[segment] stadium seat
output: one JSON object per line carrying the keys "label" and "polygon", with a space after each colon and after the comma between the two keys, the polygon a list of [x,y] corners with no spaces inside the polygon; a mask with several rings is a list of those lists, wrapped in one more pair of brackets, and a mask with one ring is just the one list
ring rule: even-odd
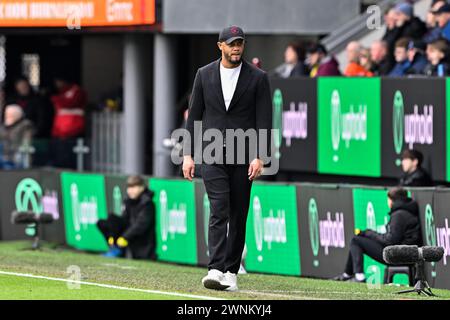
{"label": "stadium seat", "polygon": [[406,274],[408,277],[409,284],[410,286],[414,286],[414,281],[415,269],[414,265],[398,265],[394,266],[389,264],[386,268],[384,276],[384,284],[388,284],[393,283],[393,279],[396,274]]}

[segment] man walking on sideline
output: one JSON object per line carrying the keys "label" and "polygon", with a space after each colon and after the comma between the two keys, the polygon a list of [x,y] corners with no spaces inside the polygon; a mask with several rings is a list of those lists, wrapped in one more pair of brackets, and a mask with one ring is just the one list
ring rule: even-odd
{"label": "man walking on sideline", "polygon": [[[235,131],[252,129],[259,133],[265,129],[267,134],[264,139],[259,139],[256,146],[245,141],[245,160],[242,164],[236,162],[236,156],[243,156],[236,153],[236,146],[227,148],[228,139],[223,138],[223,149],[220,145],[220,161],[201,164],[201,172],[210,203],[210,217],[208,237],[209,260],[208,273],[202,280],[203,285],[209,289],[237,291],[237,275],[245,242],[246,223],[250,199],[250,193],[253,180],[262,174],[263,165],[261,149],[264,143],[270,153],[270,132],[272,124],[272,108],[269,81],[266,73],[242,59],[245,43],[245,35],[241,28],[232,26],[222,30],[217,44],[222,53],[221,58],[199,69],[195,78],[190,103],[189,116],[186,125],[190,138],[194,138],[194,121],[201,121],[203,130],[212,129],[219,129],[224,136],[229,134],[229,129]],[[192,181],[195,168],[189,138],[183,150],[183,176]],[[229,164],[231,155],[233,159]],[[258,149],[253,155],[254,149]]]}

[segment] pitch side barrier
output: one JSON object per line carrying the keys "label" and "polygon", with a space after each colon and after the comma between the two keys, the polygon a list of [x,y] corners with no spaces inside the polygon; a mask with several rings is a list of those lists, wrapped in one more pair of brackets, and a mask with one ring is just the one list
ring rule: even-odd
{"label": "pitch side barrier", "polygon": [[302,78],[282,79],[271,79],[274,127],[281,130],[280,138],[275,144],[280,155],[280,169],[285,171],[373,177],[397,178],[401,174],[400,157],[403,150],[412,148],[422,151],[425,159],[424,166],[431,174],[434,180],[442,182],[450,181],[449,160],[449,129],[446,125],[449,121],[449,78],[368,78],[322,77],[317,79]]}
{"label": "pitch side barrier", "polygon": [[[321,278],[329,278],[343,271],[351,241],[356,229],[371,229],[385,233],[385,225],[389,219],[387,203],[387,188],[358,185],[315,184],[305,183],[275,183],[256,181],[252,189],[247,225],[245,268],[250,272]],[[107,244],[96,227],[96,222],[109,214],[122,215],[122,202],[126,195],[126,176],[68,172],[53,170],[30,170],[26,171],[0,171],[0,208],[0,240],[17,240],[30,239],[29,228],[10,224],[11,211],[50,212],[56,220],[53,224],[45,226],[41,235],[43,240],[67,244],[72,247],[84,251],[102,252],[107,250]],[[179,178],[167,179],[146,177],[149,187],[153,191],[156,210],[157,252],[159,260],[183,264],[206,266],[208,260],[207,237],[210,209],[209,202],[202,180],[191,182]],[[442,246],[446,249],[442,261],[428,265],[426,270],[429,283],[434,287],[450,289],[450,238],[448,205],[450,201],[450,188],[410,188],[410,194],[419,204],[424,245]],[[364,268],[368,280],[375,285],[383,280],[385,266],[366,257]],[[407,279],[399,277],[394,282],[407,283]]]}

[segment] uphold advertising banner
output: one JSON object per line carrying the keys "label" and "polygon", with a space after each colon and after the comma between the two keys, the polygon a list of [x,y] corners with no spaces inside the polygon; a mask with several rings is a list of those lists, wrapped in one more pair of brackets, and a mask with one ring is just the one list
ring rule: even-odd
{"label": "uphold advertising banner", "polygon": [[264,272],[287,275],[300,275],[300,261],[297,218],[296,187],[294,186],[255,183],[252,188],[249,212],[247,222],[246,243],[248,252],[245,261],[245,266],[248,271]]}
{"label": "uphold advertising banner", "polygon": [[[385,227],[389,220],[389,212],[390,210],[387,204],[387,190],[373,189],[365,189],[357,188],[353,190],[353,198],[355,221],[355,229],[364,230],[370,229],[380,233],[386,233],[386,227]],[[384,283],[384,273],[386,268],[385,264],[380,263],[365,255],[364,258],[364,271],[366,276],[367,282],[373,285]],[[409,284],[407,275],[398,275],[394,277],[394,283],[403,284]]]}
{"label": "uphold advertising banner", "polygon": [[379,177],[381,168],[380,140],[381,136],[380,83],[380,78],[327,78],[318,78],[318,172],[323,173]]}
{"label": "uphold advertising banner", "polygon": [[197,259],[198,265],[203,266],[207,266],[209,261],[208,238],[209,223],[210,211],[210,204],[209,200],[203,181],[197,179],[194,181],[195,185],[195,197],[196,219],[197,241]]}
{"label": "uphold advertising banner", "polygon": [[103,175],[93,174],[68,173],[66,172],[61,174],[61,185],[62,189],[66,230],[66,239],[68,244],[78,249],[84,250],[101,251],[106,251],[108,248],[106,241],[96,225],[98,220],[107,218],[107,211],[105,195],[105,183]]}
{"label": "uphold advertising banner", "polygon": [[[419,210],[421,226],[423,245],[426,246],[437,246],[436,231],[434,203],[434,190],[426,189],[420,190],[422,189],[416,189],[412,189],[411,196],[417,202],[419,206]],[[426,277],[428,282],[431,287],[435,287],[437,274],[436,269],[436,262],[426,263],[425,266]]]}
{"label": "uphold advertising banner", "polygon": [[302,275],[321,278],[331,278],[343,272],[348,257],[350,241],[354,234],[354,221],[352,195],[352,189],[348,188],[338,188],[335,186],[325,187],[297,185],[297,193],[298,217]]}
{"label": "uphold advertising banner", "polygon": [[280,169],[290,171],[317,172],[317,83],[315,79],[303,78],[280,79],[272,78],[271,83],[273,102],[273,127],[280,129],[281,135],[275,138],[275,145],[277,148],[277,153],[280,157]]}
{"label": "uphold advertising banner", "polygon": [[15,225],[11,223],[11,213],[16,210],[19,211],[32,211],[36,213],[43,213],[42,199],[44,192],[40,183],[40,175],[38,171],[32,170],[30,171],[4,171],[0,172],[0,177],[1,181],[8,182],[2,184],[0,191],[0,209],[1,217],[0,224],[1,228],[0,232],[1,240],[11,240],[30,239],[29,237],[35,234],[29,232],[32,231],[28,229],[23,225]]}
{"label": "uphold advertising banner", "polygon": [[156,179],[150,178],[149,188],[155,193],[154,198],[156,209],[157,253],[159,260],[191,264],[197,264],[197,253],[195,195],[195,184],[189,181]]}
{"label": "uphold advertising banner", "polygon": [[433,179],[442,181],[446,179],[445,161],[446,147],[445,137],[446,133],[446,108],[445,104],[446,98],[445,79],[387,79],[383,78],[382,84],[382,175],[388,177],[400,177],[402,173],[401,166],[401,154],[404,149],[416,149],[424,153],[424,162],[423,167],[429,171]]}
{"label": "uphold advertising banner", "polygon": [[450,288],[450,277],[448,276],[450,273],[450,227],[449,219],[450,221],[450,214],[448,210],[450,201],[450,191],[437,190],[434,192],[433,207],[429,207],[425,214],[425,219],[423,222],[425,225],[425,242],[434,243],[434,238],[437,246],[442,246],[445,250],[443,259],[435,265],[436,277],[434,284],[436,288]]}
{"label": "uphold advertising banner", "polygon": [[123,205],[123,201],[127,198],[126,185],[127,176],[119,175],[105,175],[105,187],[108,213],[112,213],[121,217],[124,209]]}

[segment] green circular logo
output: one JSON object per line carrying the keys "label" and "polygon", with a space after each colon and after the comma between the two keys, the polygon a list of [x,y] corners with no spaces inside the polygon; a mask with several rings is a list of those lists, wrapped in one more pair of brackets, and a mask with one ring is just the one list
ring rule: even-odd
{"label": "green circular logo", "polygon": [[43,194],[42,189],[38,182],[33,179],[29,178],[25,178],[19,182],[16,188],[15,197],[16,210],[22,212],[30,210],[37,214],[42,213],[42,196]]}
{"label": "green circular logo", "polygon": [[283,100],[282,93],[280,89],[275,89],[273,96],[273,125],[272,123],[273,129],[273,138],[274,144],[277,150],[275,156],[279,159],[281,155],[279,151],[282,143],[282,118],[283,104]]}
{"label": "green circular logo", "polygon": [[436,246],[436,230],[434,221],[434,217],[431,205],[427,203],[425,210],[425,230],[426,244],[429,246]]}
{"label": "green circular logo", "polygon": [[319,223],[318,210],[316,202],[314,198],[310,198],[308,209],[309,213],[309,223],[310,239],[312,251],[314,256],[317,256],[319,252]]}
{"label": "green circular logo", "polygon": [[331,132],[332,146],[334,151],[338,151],[340,143],[341,133],[341,105],[340,98],[338,90],[334,90],[332,93],[331,100]]}
{"label": "green circular logo", "polygon": [[[404,103],[402,94],[400,91],[396,91],[394,96],[393,107],[393,116],[392,120],[393,130],[393,138],[395,151],[398,156],[401,152],[403,147],[403,135],[404,129],[403,125],[404,117]],[[397,159],[396,163],[398,167],[401,162]]]}
{"label": "green circular logo", "polygon": [[113,189],[113,210],[116,215],[121,215],[122,211],[122,195],[121,190],[119,186],[115,186]]}

